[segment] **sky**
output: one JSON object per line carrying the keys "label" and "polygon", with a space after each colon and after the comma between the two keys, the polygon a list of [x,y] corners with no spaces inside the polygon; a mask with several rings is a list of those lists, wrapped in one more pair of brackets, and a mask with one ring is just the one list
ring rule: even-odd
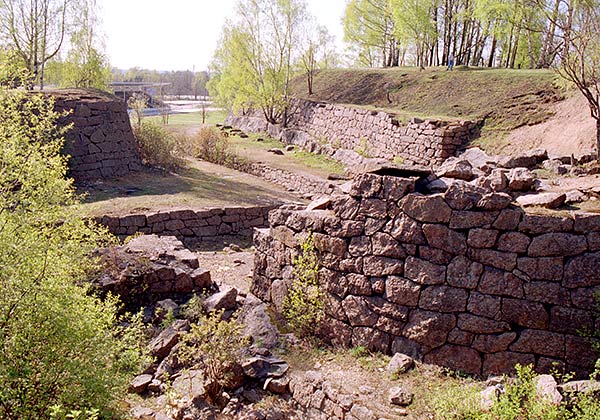
{"label": "sky", "polygon": [[[236,0],[100,0],[101,16],[105,37],[106,52],[112,66],[124,69],[138,67],[154,70],[206,70],[216,47],[225,19],[234,16]],[[337,45],[341,47],[343,35],[342,18],[346,0],[307,0],[310,13],[315,16],[319,24],[326,26],[331,34],[335,36]]]}

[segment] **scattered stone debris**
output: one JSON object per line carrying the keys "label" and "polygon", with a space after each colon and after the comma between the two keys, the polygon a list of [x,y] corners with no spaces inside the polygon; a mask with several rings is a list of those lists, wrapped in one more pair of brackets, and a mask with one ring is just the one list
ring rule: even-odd
{"label": "scattered stone debris", "polygon": [[284,155],[284,151],[278,148],[272,148],[267,151],[275,155]]}

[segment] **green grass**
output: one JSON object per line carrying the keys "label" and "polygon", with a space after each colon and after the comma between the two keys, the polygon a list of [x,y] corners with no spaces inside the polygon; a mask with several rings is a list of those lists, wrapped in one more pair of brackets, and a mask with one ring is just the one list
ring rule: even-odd
{"label": "green grass", "polygon": [[[272,155],[264,156],[264,153],[273,148],[285,149],[285,144],[266,135],[249,134],[249,138],[241,138],[238,136],[233,136],[229,137],[229,141],[235,152],[251,160],[255,160],[261,156],[265,157],[266,163],[277,166],[284,169],[302,169],[314,172],[318,175],[325,176],[331,173],[342,174],[345,172],[345,167],[338,162],[324,155],[315,154],[303,150],[296,146],[292,152],[285,152],[285,156],[278,156]],[[260,137],[263,141],[257,141]],[[267,156],[270,160],[266,160]]]}
{"label": "green grass", "polygon": [[[169,116],[169,121],[168,126],[173,127],[179,127],[201,125],[202,123],[202,117],[201,112],[174,114]],[[224,110],[220,110],[218,111],[207,111],[205,123],[212,125],[223,122],[228,113]],[[145,117],[149,120],[161,123],[163,121],[161,116],[154,116],[150,117]]]}

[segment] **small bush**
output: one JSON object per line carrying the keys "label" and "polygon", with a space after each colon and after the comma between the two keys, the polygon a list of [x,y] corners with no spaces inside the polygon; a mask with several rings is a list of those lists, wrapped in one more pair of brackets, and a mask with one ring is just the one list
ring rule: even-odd
{"label": "small bush", "polygon": [[233,368],[238,365],[244,348],[248,343],[248,339],[242,335],[243,326],[236,321],[235,316],[229,321],[222,320],[223,311],[216,311],[206,316],[202,316],[198,323],[192,324],[190,332],[184,335],[181,342],[178,355],[180,360],[184,365],[194,368],[201,368],[207,377],[206,386],[207,395],[214,403],[218,403],[222,391],[231,381],[233,377]]}
{"label": "small bush", "polygon": [[318,273],[319,269],[318,258],[315,249],[312,233],[309,233],[306,239],[300,244],[301,250],[300,255],[294,259],[293,264],[294,279],[289,289],[283,304],[283,314],[293,331],[301,337],[306,337],[314,335],[318,330],[323,318],[323,303],[324,297],[318,283]]}
{"label": "small bush", "polygon": [[228,140],[220,131],[213,127],[205,127],[207,126],[201,128],[199,132],[192,138],[190,147],[192,156],[214,163],[222,165],[231,165],[235,163],[237,156],[230,150],[230,145]]}
{"label": "small bush", "polygon": [[176,142],[174,136],[170,133],[161,125],[151,121],[141,121],[140,125],[134,127],[134,135],[138,144],[143,162],[148,165],[162,168],[168,170],[172,170],[182,165],[181,162],[174,154]]}

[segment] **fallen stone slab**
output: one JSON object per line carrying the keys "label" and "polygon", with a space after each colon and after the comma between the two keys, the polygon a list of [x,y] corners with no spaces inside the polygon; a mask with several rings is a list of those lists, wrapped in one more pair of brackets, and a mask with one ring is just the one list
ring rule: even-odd
{"label": "fallen stone slab", "polygon": [[147,387],[153,381],[153,376],[148,374],[144,374],[136,376],[130,383],[129,388],[131,393],[141,394],[146,391]]}
{"label": "fallen stone slab", "polygon": [[551,209],[555,209],[561,206],[565,203],[566,199],[566,194],[560,193],[547,192],[547,193],[532,194],[526,195],[521,196],[516,199],[517,203],[524,207],[532,207],[537,206]]}

